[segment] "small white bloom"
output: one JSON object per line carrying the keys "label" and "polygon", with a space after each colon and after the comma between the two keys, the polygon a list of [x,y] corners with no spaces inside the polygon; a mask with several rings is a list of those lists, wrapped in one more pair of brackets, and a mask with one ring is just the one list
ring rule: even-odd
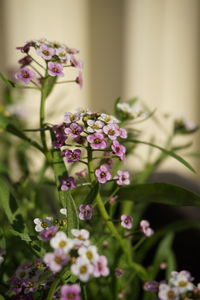
{"label": "small white bloom", "polygon": [[159,286],[159,291],[158,295],[160,300],[179,300],[179,295],[177,287],[172,287],[164,283],[161,283]]}
{"label": "small white bloom", "polygon": [[132,114],[132,110],[131,106],[127,103],[126,102],[122,102],[117,104],[117,108],[122,111],[129,114]]}
{"label": "small white bloom", "polygon": [[80,107],[76,109],[77,113],[78,113],[82,116],[87,115],[85,114],[90,114],[88,115],[92,114],[92,111],[86,108],[86,109]]}
{"label": "small white bloom", "polygon": [[61,208],[60,211],[60,213],[66,216],[67,216],[67,209],[65,208]]}
{"label": "small white bloom", "polygon": [[92,262],[92,263],[98,260],[99,256],[97,252],[97,248],[98,247],[90,245],[92,246],[87,247],[83,247],[79,248],[78,253],[79,255],[90,262]]}
{"label": "small white bloom", "polygon": [[66,60],[68,58],[66,50],[63,48],[56,48],[56,55],[62,60]]}
{"label": "small white bloom", "polygon": [[50,244],[52,247],[52,248],[56,249],[60,248],[66,253],[67,253],[72,249],[74,245],[73,240],[68,238],[64,232],[60,231],[58,232],[57,232],[55,236],[50,240]]}
{"label": "small white bloom", "polygon": [[103,113],[102,113],[98,119],[106,123],[107,124],[115,123],[119,123],[120,121],[116,118],[114,116]]}
{"label": "small white bloom", "polygon": [[89,246],[90,242],[88,239],[89,239],[89,232],[87,230],[83,229],[80,230],[76,229],[72,229],[71,232],[74,237],[75,237],[73,241],[76,246],[81,246],[81,245],[85,246]]}
{"label": "small white bloom", "polygon": [[74,113],[74,114],[70,112],[66,112],[64,116],[64,122],[68,124],[69,123],[76,122],[80,120],[80,113]]}
{"label": "small white bloom", "polygon": [[35,228],[36,232],[40,232],[47,228],[52,226],[52,222],[53,218],[51,217],[46,217],[45,219],[41,219],[37,218],[34,219],[34,223],[36,224]]}
{"label": "small white bloom", "polygon": [[85,259],[82,257],[78,257],[75,263],[71,267],[71,271],[74,275],[78,276],[78,277],[81,281],[85,282],[89,280],[90,276],[93,272],[94,268],[92,264],[89,263],[87,259]]}
{"label": "small white bloom", "polygon": [[91,133],[97,132],[101,132],[102,130],[103,125],[104,127],[104,123],[101,121],[88,120],[87,123],[89,126],[87,127],[87,131]]}
{"label": "small white bloom", "polygon": [[192,279],[191,274],[187,271],[183,271],[185,270],[178,272],[175,271],[171,273],[170,283],[174,286],[176,286],[181,294],[186,292],[189,291],[193,290],[194,286],[192,282],[191,283]]}
{"label": "small white bloom", "polygon": [[142,116],[145,117],[148,115],[148,112],[143,110],[142,106],[139,105],[135,106],[132,107],[129,103],[123,102],[124,103],[119,103],[117,104],[117,108],[126,114],[128,114],[130,117],[135,118]]}

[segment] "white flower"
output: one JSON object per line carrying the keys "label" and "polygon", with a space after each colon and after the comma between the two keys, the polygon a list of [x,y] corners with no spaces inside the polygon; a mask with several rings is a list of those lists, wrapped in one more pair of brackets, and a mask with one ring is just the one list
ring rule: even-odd
{"label": "white flower", "polygon": [[67,53],[65,49],[63,48],[56,48],[56,55],[62,60],[66,60],[67,58]]}
{"label": "white flower", "polygon": [[89,280],[90,276],[93,272],[94,268],[87,260],[82,257],[78,257],[75,263],[71,267],[71,271],[74,275],[78,276],[78,277],[81,281],[85,282]]}
{"label": "white flower", "polygon": [[79,121],[80,119],[80,113],[76,113],[72,114],[71,112],[66,112],[64,116],[64,122],[68,124],[68,123],[75,122]]}
{"label": "white flower", "polygon": [[78,253],[79,255],[90,262],[92,262],[92,263],[98,260],[99,256],[97,252],[97,248],[98,247],[90,245],[92,246],[87,247],[83,247],[79,248]]}
{"label": "white flower", "polygon": [[158,295],[160,300],[179,300],[179,295],[177,287],[172,287],[164,283],[161,283],[159,287],[159,291]]}
{"label": "white flower", "polygon": [[121,103],[119,103],[117,104],[117,108],[126,114],[130,115],[130,117],[135,118],[142,116],[145,117],[148,115],[148,112],[143,109],[140,105],[134,106],[133,107],[129,104],[125,102]]}
{"label": "white flower", "polygon": [[45,219],[41,219],[37,218],[34,219],[34,223],[36,224],[35,228],[36,232],[40,232],[47,228],[52,226],[52,222],[53,218],[51,217],[46,217]]}
{"label": "white flower", "polygon": [[116,118],[114,116],[103,113],[102,113],[98,119],[108,124],[115,123],[119,123],[120,121]]}
{"label": "white flower", "polygon": [[80,107],[76,109],[77,113],[78,113],[82,116],[86,115],[84,114],[90,114],[88,115],[92,114],[92,111],[86,108],[86,109]]}
{"label": "white flower", "polygon": [[102,130],[103,125],[104,127],[104,123],[101,121],[88,120],[87,123],[89,126],[87,127],[87,131],[91,133],[97,132],[101,132]]}
{"label": "white flower", "polygon": [[87,230],[83,229],[80,230],[76,229],[72,229],[71,232],[74,237],[75,237],[73,241],[76,246],[88,246],[90,245],[90,241],[88,240],[89,238],[89,232]]}
{"label": "white flower", "polygon": [[191,281],[192,279],[191,274],[187,271],[183,271],[185,270],[178,272],[175,271],[171,273],[170,283],[174,286],[176,286],[181,294],[186,292],[189,291],[193,290],[194,285],[193,285]]}
{"label": "white flower", "polygon": [[57,232],[55,236],[50,240],[50,244],[52,247],[52,248],[56,249],[60,248],[66,253],[67,253],[72,249],[74,245],[73,240],[68,238],[64,232],[60,231],[58,232]]}
{"label": "white flower", "polygon": [[60,213],[66,216],[67,216],[67,209],[65,208],[61,208],[60,211]]}
{"label": "white flower", "polygon": [[118,103],[117,106],[118,109],[126,113],[131,114],[132,114],[132,110],[131,106],[127,103],[125,102],[121,102],[123,103]]}

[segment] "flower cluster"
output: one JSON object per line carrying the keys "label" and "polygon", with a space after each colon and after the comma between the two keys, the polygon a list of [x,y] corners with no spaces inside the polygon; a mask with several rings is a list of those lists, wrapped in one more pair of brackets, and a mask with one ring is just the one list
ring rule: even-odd
{"label": "flower cluster", "polygon": [[45,285],[40,282],[40,280],[43,274],[47,269],[44,263],[40,260],[35,260],[37,261],[23,263],[23,264],[18,267],[14,274],[9,281],[10,285],[10,292],[12,292],[20,296],[21,297],[23,297],[23,295],[27,295],[31,298],[31,293],[35,292],[40,289],[47,289],[51,283],[54,279],[54,277],[48,275]]}
{"label": "flower cluster", "polygon": [[171,272],[171,274],[170,278],[168,282],[162,282],[160,283],[155,281],[147,282],[144,285],[144,290],[149,291],[157,293],[160,300],[174,300],[199,299],[200,295],[200,283],[196,286],[193,282],[194,279],[188,271],[183,270],[179,272],[175,271]]}
{"label": "flower cluster", "polygon": [[[40,68],[45,70],[48,75],[52,77],[64,77],[64,68],[69,66],[77,68],[83,68],[83,63],[74,56],[80,51],[68,47],[67,45],[56,42],[49,41],[46,39],[40,39],[38,40],[32,40],[27,42],[21,47],[16,48],[26,55],[23,58],[19,60],[20,70],[15,74],[16,79],[21,80],[24,84],[28,84],[31,82],[37,85],[46,75],[42,76],[40,72],[35,67],[33,64],[36,63]],[[82,77],[82,73],[80,71],[74,81],[82,87],[83,83]],[[34,50],[34,56],[42,58],[44,65],[39,63],[32,55],[32,50]]]}
{"label": "flower cluster", "polygon": [[62,231],[57,232],[55,236],[50,240],[50,244],[54,251],[46,254],[43,259],[45,263],[53,273],[59,272],[66,265],[71,269],[72,274],[78,277],[82,282],[87,282],[91,276],[98,277],[102,276],[106,276],[109,274],[109,270],[107,266],[107,260],[105,256],[101,256],[98,254],[97,247],[91,244],[89,237],[89,232],[84,229],[79,230],[77,229],[71,229],[72,238],[67,237],[67,235]]}
{"label": "flower cluster", "polygon": [[[58,230],[63,228],[63,226],[65,226],[67,222],[66,219],[63,219],[59,220],[52,217],[47,217],[43,219],[37,218],[34,219],[35,229],[36,232],[40,233],[41,240],[48,241],[57,233]],[[60,211],[60,213],[66,216],[66,209],[62,208]]]}
{"label": "flower cluster", "polygon": [[[85,154],[85,149],[89,149],[92,153],[100,151],[103,151],[104,155],[99,157],[100,163],[96,165],[95,176],[98,181],[103,184],[111,180],[115,180],[118,186],[126,185],[130,183],[129,173],[128,171],[118,170],[116,176],[112,175],[111,170],[113,163],[113,159],[118,159],[122,161],[125,159],[126,148],[122,143],[123,139],[127,139],[127,131],[119,126],[119,121],[114,116],[103,113],[101,114],[82,109],[79,109],[74,113],[69,112],[65,113],[64,122],[58,125],[53,126],[52,130],[54,134],[53,144],[55,148],[60,149],[65,162],[69,163],[78,162],[83,162]],[[73,177],[63,178],[61,185],[61,190],[67,190],[75,188],[76,185]]]}

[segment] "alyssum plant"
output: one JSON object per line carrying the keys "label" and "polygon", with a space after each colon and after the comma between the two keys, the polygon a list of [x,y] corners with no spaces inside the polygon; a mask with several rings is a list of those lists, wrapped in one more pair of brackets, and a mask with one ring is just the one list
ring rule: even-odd
{"label": "alyssum plant", "polygon": [[[1,74],[1,78],[6,85],[7,96],[12,96],[12,89],[36,89],[41,96],[39,116],[40,123],[37,129],[25,128],[25,124],[16,115],[7,113],[5,102],[1,112],[0,125],[3,133],[1,138],[2,148],[6,150],[1,164],[0,189],[1,212],[0,210],[0,299],[59,299],[63,300],[96,299],[158,299],[162,300],[193,299],[200,299],[200,286],[196,284],[188,271],[175,272],[176,264],[172,244],[175,233],[190,227],[200,227],[198,222],[176,222],[154,232],[148,220],[143,219],[144,212],[151,201],[171,205],[200,205],[200,197],[188,190],[177,186],[163,183],[146,184],[147,180],[157,167],[170,155],[192,171],[192,166],[177,154],[178,150],[186,148],[191,144],[174,146],[174,138],[179,134],[191,134],[198,129],[194,123],[181,120],[176,121],[173,130],[166,138],[165,148],[139,139],[139,131],[133,125],[155,116],[146,108],[137,106],[137,98],[124,103],[116,99],[114,115],[95,112],[88,109],[78,109],[74,112],[65,112],[62,123],[54,125],[47,123],[45,117],[45,106],[48,102],[48,97],[57,84],[72,82],[82,86],[82,75],[80,71],[74,80],[62,80],[69,68],[82,68],[82,63],[77,57],[78,51],[65,45],[41,39],[28,41],[24,46],[16,48],[25,55],[20,61],[20,69],[15,76],[16,80],[12,81]],[[127,156],[138,158],[137,147],[140,143],[159,150],[152,160],[150,151],[148,160],[144,162],[142,169],[131,178],[129,172],[122,166]],[[20,176],[18,181],[13,182],[7,158],[7,150],[13,146],[13,140],[6,132],[17,137],[14,141]],[[43,153],[44,161],[38,174],[32,174],[27,154],[30,146],[35,148],[36,154]],[[146,264],[145,259],[151,248],[154,254]],[[165,281],[157,282],[160,271]]]}

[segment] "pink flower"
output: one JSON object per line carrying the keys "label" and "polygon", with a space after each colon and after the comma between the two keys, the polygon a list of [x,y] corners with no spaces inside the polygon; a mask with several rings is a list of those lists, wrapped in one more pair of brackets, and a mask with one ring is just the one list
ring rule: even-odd
{"label": "pink flower", "polygon": [[120,219],[121,219],[121,226],[128,229],[131,229],[133,224],[132,225],[133,221],[133,218],[131,216],[123,215],[122,215]]}
{"label": "pink flower", "polygon": [[61,298],[59,299],[64,300],[80,300],[81,298],[80,296],[81,290],[80,286],[77,284],[74,284],[70,285],[63,285],[61,288]]}
{"label": "pink flower", "polygon": [[117,124],[113,123],[114,124],[109,124],[103,127],[103,132],[112,140],[116,140],[119,135],[120,135],[119,126]]}
{"label": "pink flower", "polygon": [[65,129],[65,132],[66,134],[75,138],[79,136],[82,132],[83,131],[83,127],[80,125],[76,123],[71,123],[69,127]]}
{"label": "pink flower", "polygon": [[62,266],[66,264],[69,260],[69,259],[64,253],[62,249],[58,248],[59,249],[56,249],[54,253],[49,253],[45,254],[44,259],[43,259],[46,264],[51,270],[51,271],[55,272],[59,272],[62,268]]}
{"label": "pink flower", "polygon": [[93,212],[93,208],[92,206],[88,204],[86,205],[83,204],[79,206],[79,218],[82,220],[88,220],[92,218]]}
{"label": "pink flower", "polygon": [[23,68],[31,63],[33,59],[29,56],[27,54],[26,56],[19,60],[18,62],[21,66],[21,68]]}
{"label": "pink flower", "polygon": [[99,258],[94,264],[94,271],[93,273],[94,277],[107,276],[109,275],[109,270],[107,266],[107,258],[104,256],[99,256]]}
{"label": "pink flower", "polygon": [[48,62],[48,74],[52,76],[58,76],[62,77],[64,76],[63,69],[62,65],[58,63]]}
{"label": "pink flower", "polygon": [[95,170],[95,174],[97,178],[97,179],[100,183],[104,183],[111,179],[112,177],[111,173],[107,170],[109,169],[104,165],[101,165],[100,168]]}
{"label": "pink flower", "polygon": [[66,149],[68,150],[64,150],[63,149],[62,154],[65,158],[66,161],[69,162],[76,162],[80,160],[81,150],[77,149],[73,150],[70,150]]}
{"label": "pink flower", "polygon": [[82,179],[86,177],[87,175],[87,169],[82,169],[84,170],[81,170],[75,173],[76,176],[80,179]]}
{"label": "pink flower", "polygon": [[126,185],[130,184],[130,175],[128,171],[126,171],[118,170],[117,172],[118,176],[116,176],[113,178],[118,180],[116,181],[118,185],[123,186],[121,185]]}
{"label": "pink flower", "polygon": [[55,53],[55,49],[47,46],[46,44],[41,44],[39,48],[39,49],[35,52],[44,59],[46,60],[50,60]]}
{"label": "pink flower", "polygon": [[83,68],[83,62],[82,61],[77,59],[74,55],[70,55],[70,62],[73,67],[79,68]]}
{"label": "pink flower", "polygon": [[111,147],[113,151],[113,153],[117,155],[120,159],[120,160],[124,160],[125,156],[126,148],[117,141],[115,141],[117,140],[113,141],[113,143]]}
{"label": "pink flower", "polygon": [[150,223],[146,220],[142,220],[140,223],[140,225],[141,229],[145,236],[150,237],[152,235],[153,235],[154,232],[153,229],[150,228]]}
{"label": "pink flower", "polygon": [[17,73],[16,72],[15,78],[22,81],[23,83],[28,84],[31,80],[32,79],[36,77],[36,76],[35,72],[34,72],[28,68],[25,67],[23,68]]}
{"label": "pink flower", "polygon": [[104,135],[100,133],[94,133],[96,134],[92,134],[87,136],[87,140],[90,144],[91,148],[96,149],[105,149],[107,145],[105,140],[104,139]]}
{"label": "pink flower", "polygon": [[24,46],[18,47],[16,47],[16,49],[21,50],[23,52],[28,53],[30,49],[30,47],[34,47],[35,45],[36,44],[32,41],[27,42]]}
{"label": "pink flower", "polygon": [[128,138],[127,137],[127,133],[126,129],[122,128],[119,128],[119,136],[124,139]]}
{"label": "pink flower", "polygon": [[58,125],[54,125],[52,128],[53,132],[55,136],[55,140],[52,143],[54,147],[58,149],[62,147],[64,144],[65,146],[65,142],[67,138],[67,137],[64,132],[65,128],[65,125],[66,124],[62,123]]}
{"label": "pink flower", "polygon": [[65,178],[67,179],[62,179],[61,184],[61,190],[63,191],[70,190],[76,188],[76,184],[74,178],[70,176],[71,177]]}
{"label": "pink flower", "polygon": [[77,77],[76,77],[75,81],[79,86],[81,89],[83,86],[83,79],[82,72],[79,72]]}
{"label": "pink flower", "polygon": [[40,234],[41,238],[46,241],[52,240],[50,239],[53,237],[54,237],[58,230],[59,229],[55,226],[52,226],[48,228],[43,230]]}

